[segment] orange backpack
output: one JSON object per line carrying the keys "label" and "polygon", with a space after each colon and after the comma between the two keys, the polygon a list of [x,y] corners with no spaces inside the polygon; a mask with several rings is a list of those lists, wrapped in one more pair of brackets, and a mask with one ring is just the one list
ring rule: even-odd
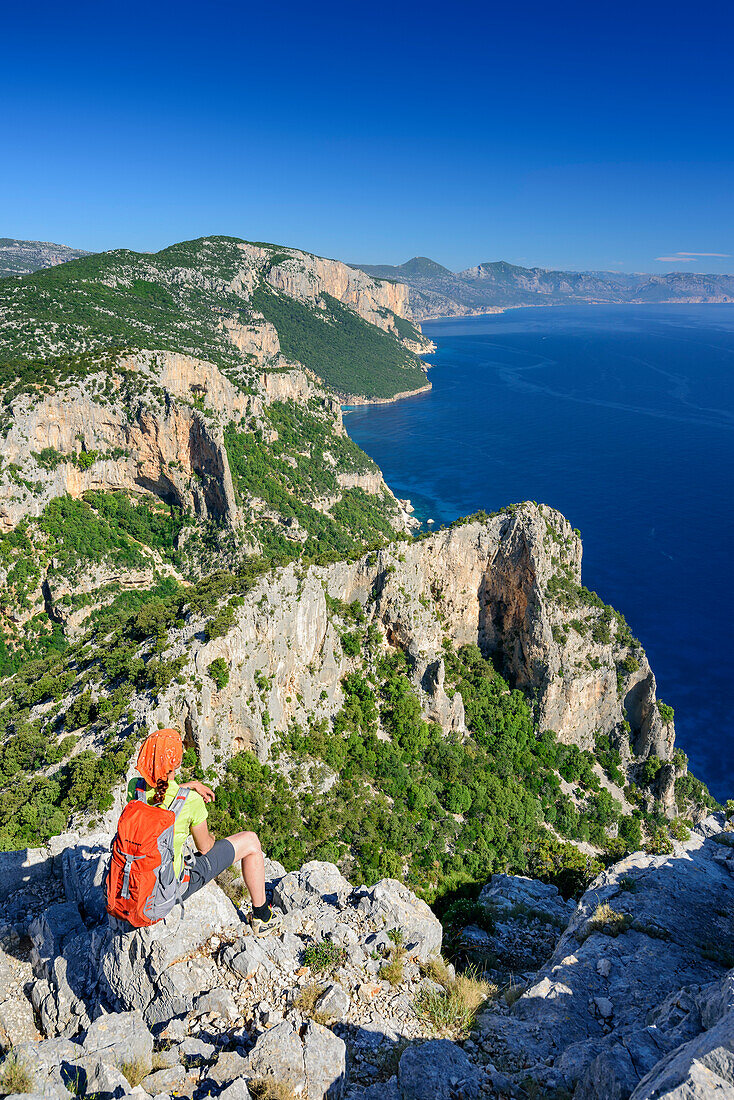
{"label": "orange backpack", "polygon": [[188,788],[181,787],[169,809],[147,803],[145,780],[138,780],[135,791],[135,798],[128,803],[121,814],[112,847],[112,855],[107,878],[107,910],[111,915],[139,928],[151,925],[164,918],[181,898],[181,887],[190,879],[184,863],[180,877],[176,876],[174,864],[174,824],[188,794]]}

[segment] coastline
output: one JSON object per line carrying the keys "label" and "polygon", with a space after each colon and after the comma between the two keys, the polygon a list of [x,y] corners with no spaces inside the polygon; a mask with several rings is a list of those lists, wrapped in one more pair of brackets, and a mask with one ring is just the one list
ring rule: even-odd
{"label": "coastline", "polygon": [[336,394],[342,405],[342,411],[347,411],[351,407],[367,405],[389,404],[427,392],[432,389],[432,385],[429,380],[424,386],[414,390],[400,392],[390,397],[384,398],[368,398],[361,396],[349,395],[341,393]]}
{"label": "coastline", "polygon": [[723,299],[719,301],[675,298],[653,302],[649,301],[632,301],[618,302],[600,301],[588,299],[557,302],[528,302],[502,306],[489,307],[481,310],[468,310],[461,313],[428,315],[412,319],[414,323],[421,324],[428,322],[459,320],[471,317],[479,317],[497,315],[513,310],[540,308],[553,308],[579,306],[607,306],[611,307],[628,306],[694,305],[734,305],[734,299]]}

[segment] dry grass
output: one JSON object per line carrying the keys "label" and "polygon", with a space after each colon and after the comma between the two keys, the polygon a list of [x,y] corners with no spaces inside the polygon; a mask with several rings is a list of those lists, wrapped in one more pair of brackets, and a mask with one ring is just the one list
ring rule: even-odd
{"label": "dry grass", "polygon": [[34,1076],[29,1066],[16,1054],[11,1049],[0,1069],[0,1094],[5,1095],[15,1093],[29,1093],[34,1091]]}
{"label": "dry grass", "polygon": [[120,1072],[134,1089],[151,1071],[150,1064],[145,1060],[141,1058],[137,1058],[129,1061],[125,1061],[120,1064]]}
{"label": "dry grass", "polygon": [[393,940],[394,943],[389,960],[384,963],[380,970],[380,978],[389,982],[391,986],[396,987],[404,980],[404,961],[406,952],[402,945],[402,942]]}
{"label": "dry grass", "polygon": [[295,1094],[292,1086],[288,1083],[268,1076],[247,1080],[247,1086],[253,1100],[295,1100]]}
{"label": "dry grass", "polygon": [[584,926],[581,937],[582,942],[595,932],[599,932],[612,937],[617,937],[630,929],[632,923],[629,914],[618,912],[611,907],[607,901],[599,905]]}
{"label": "dry grass", "polygon": [[245,899],[245,887],[241,874],[230,866],[217,877],[216,881],[219,886],[236,907],[240,907]]}
{"label": "dry grass", "polygon": [[468,1037],[480,1007],[489,997],[498,995],[497,986],[476,977],[476,970],[470,970],[452,977],[443,958],[433,956],[424,967],[425,974],[442,987],[438,990],[424,990],[418,995],[416,1006],[419,1013],[441,1032],[449,1033],[457,1037]]}
{"label": "dry grass", "polygon": [[311,982],[303,987],[299,992],[294,1002],[295,1008],[304,1016],[311,1018],[317,1023],[326,1026],[332,1017],[327,1013],[316,1010],[315,1005],[321,995],[324,991],[324,987],[315,982]]}
{"label": "dry grass", "polygon": [[515,984],[512,980],[507,987],[503,991],[503,996],[508,1007],[511,1007],[518,1001],[528,987],[523,983]]}
{"label": "dry grass", "polygon": [[171,1063],[170,1059],[166,1058],[162,1050],[159,1052],[154,1052],[152,1056],[152,1071],[157,1071],[163,1069],[171,1068]]}

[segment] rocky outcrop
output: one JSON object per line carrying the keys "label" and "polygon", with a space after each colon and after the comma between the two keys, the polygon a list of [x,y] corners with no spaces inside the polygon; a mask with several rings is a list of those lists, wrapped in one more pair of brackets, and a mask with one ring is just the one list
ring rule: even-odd
{"label": "rocky outcrop", "polygon": [[[636,670],[628,673],[621,664],[631,647],[617,619],[595,642],[592,627],[606,613],[593,605],[569,609],[555,599],[551,582],[561,562],[578,588],[582,544],[563,517],[547,507],[527,504],[512,511],[437,533],[413,544],[398,544],[352,562],[310,568],[304,576],[292,566],[261,580],[246,597],[227,636],[203,643],[195,621],[177,634],[172,654],[187,656],[186,688],[171,687],[148,718],[188,729],[205,766],[212,762],[214,741],[227,753],[249,748],[266,758],[273,730],[285,730],[290,722],[332,716],[341,704],[340,679],[352,667],[342,651],[327,605],[327,596],[349,604],[357,600],[388,643],[401,646],[410,654],[411,678],[428,717],[451,729],[464,729],[462,698],[446,688],[443,646],[446,636],[456,646],[473,643],[497,660],[513,684],[530,691],[536,703],[540,728],[552,728],[562,740],[592,749],[596,732],[612,735],[628,763],[654,752],[664,760],[671,759],[673,724],[664,726],[655,702],[655,680],[642,650],[636,650]],[[204,673],[215,658],[222,658],[231,670],[230,683],[217,692]],[[589,628],[583,636],[567,629],[569,618],[582,614]],[[266,677],[269,687],[262,692],[259,677]],[[198,695],[192,687],[198,680],[203,686]]]}
{"label": "rocky outcrop", "polygon": [[493,1003],[480,1020],[479,1041],[495,1070],[516,1080],[530,1078],[545,1088],[575,1089],[574,1100],[599,1100],[671,1096],[707,1097],[717,1080],[734,1083],[734,1002],[731,973],[724,974],[732,959],[727,945],[731,943],[734,881],[722,857],[734,833],[722,832],[722,818],[708,818],[672,856],[631,855],[600,876],[584,894],[550,958],[511,1009]]}
{"label": "rocky outcrop", "polygon": [[[99,374],[39,397],[26,395],[15,401],[13,421],[3,445],[4,473],[0,482],[0,528],[10,530],[25,516],[38,516],[51,499],[66,494],[77,498],[90,489],[148,491],[164,501],[237,526],[238,514],[222,433],[225,423],[262,410],[260,401],[237,390],[213,364],[172,353],[157,352],[121,358],[110,380],[113,389],[109,397],[98,389],[106,383]],[[57,454],[51,469],[36,457],[49,447]],[[80,463],[83,454],[90,460]]]}
{"label": "rocky outcrop", "polygon": [[[418,965],[437,958],[443,930],[431,911],[402,884],[389,880],[355,890],[333,864],[312,862],[289,874],[275,862],[266,860],[267,890],[284,923],[280,932],[255,940],[230,900],[212,883],[159,925],[135,932],[106,924],[96,866],[108,856],[109,836],[81,846],[75,836],[56,838],[56,856],[29,862],[47,877],[22,885],[12,853],[0,855],[0,882],[17,882],[4,896],[0,916],[23,915],[0,936],[0,974],[11,973],[10,955],[30,932],[33,970],[23,990],[10,978],[32,1024],[34,1006],[45,1037],[17,1028],[7,1066],[20,1064],[31,1074],[33,1094],[63,1100],[72,1081],[77,1095],[104,1097],[216,1094],[231,1100],[247,1100],[252,1079],[270,1076],[317,1100],[434,1100],[503,1100],[544,1093],[582,1100],[705,1100],[734,1088],[734,970],[729,970],[734,892],[732,833],[717,816],[706,819],[670,856],[632,855],[598,877],[575,906],[560,898],[554,888],[524,877],[495,875],[479,898],[498,936],[505,922],[526,923],[530,935],[539,921],[554,930],[558,944],[518,997],[516,979],[487,1002],[470,1039],[457,1042],[437,1034],[420,998],[441,989]],[[49,996],[58,1005],[75,997],[69,1013],[49,1012]],[[397,957],[403,970],[387,982],[382,974]]]}
{"label": "rocky outcrop", "polygon": [[[404,886],[390,879],[356,891],[333,864],[312,862],[288,876],[279,864],[266,860],[268,892],[283,915],[283,932],[256,940],[234,906],[215,884],[209,885],[155,926],[135,931],[105,917],[101,868],[109,857],[109,836],[98,835],[92,843],[80,844],[75,836],[57,838],[57,856],[44,861],[44,891],[63,881],[63,895],[50,907],[30,884],[5,897],[26,914],[37,911],[27,928],[32,944],[33,979],[19,996],[32,1020],[34,1006],[45,1038],[17,1032],[11,1057],[32,1073],[32,1088],[55,1100],[72,1080],[81,1096],[128,1094],[130,1073],[142,1080],[142,1098],[168,1090],[191,1095],[198,1088],[242,1100],[249,1080],[269,1075],[318,1100],[341,1100],[351,1079],[357,1091],[374,1080],[374,1058],[399,1060],[403,1045],[411,1044],[411,1057],[400,1063],[400,1096],[415,1096],[416,1067],[422,1064],[441,1087],[447,1087],[449,1070],[461,1066],[468,1081],[483,1077],[458,1049],[452,1054],[440,1045],[430,1060],[432,1029],[411,1007],[424,982],[418,964],[441,949],[442,927],[430,909]],[[403,978],[393,985],[379,976],[396,949],[399,942]]]}

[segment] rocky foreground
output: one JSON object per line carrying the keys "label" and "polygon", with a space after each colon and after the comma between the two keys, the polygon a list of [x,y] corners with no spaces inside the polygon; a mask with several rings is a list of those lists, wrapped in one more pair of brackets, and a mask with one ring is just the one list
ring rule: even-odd
{"label": "rocky foreground", "polygon": [[67,1100],[69,1093],[101,1099],[215,1095],[240,1100],[278,1086],[311,1100],[451,1100],[537,1096],[583,1100],[734,1097],[734,976],[732,946],[734,833],[713,815],[668,857],[633,854],[600,876],[575,906],[559,897],[555,888],[529,879],[496,874],[479,896],[476,921],[459,935],[460,957],[470,957],[489,980],[481,989],[486,1000],[468,1037],[454,1018],[436,1011],[457,986],[453,968],[438,962],[444,930],[427,905],[394,879],[354,889],[333,864],[313,862],[290,874],[272,860],[267,863],[268,891],[284,918],[281,933],[256,940],[228,895],[214,883],[154,928],[130,932],[107,922],[101,886],[110,837],[57,837],[52,849],[1,856],[0,1024],[6,1056],[0,1070],[0,1085],[6,1094]]}

